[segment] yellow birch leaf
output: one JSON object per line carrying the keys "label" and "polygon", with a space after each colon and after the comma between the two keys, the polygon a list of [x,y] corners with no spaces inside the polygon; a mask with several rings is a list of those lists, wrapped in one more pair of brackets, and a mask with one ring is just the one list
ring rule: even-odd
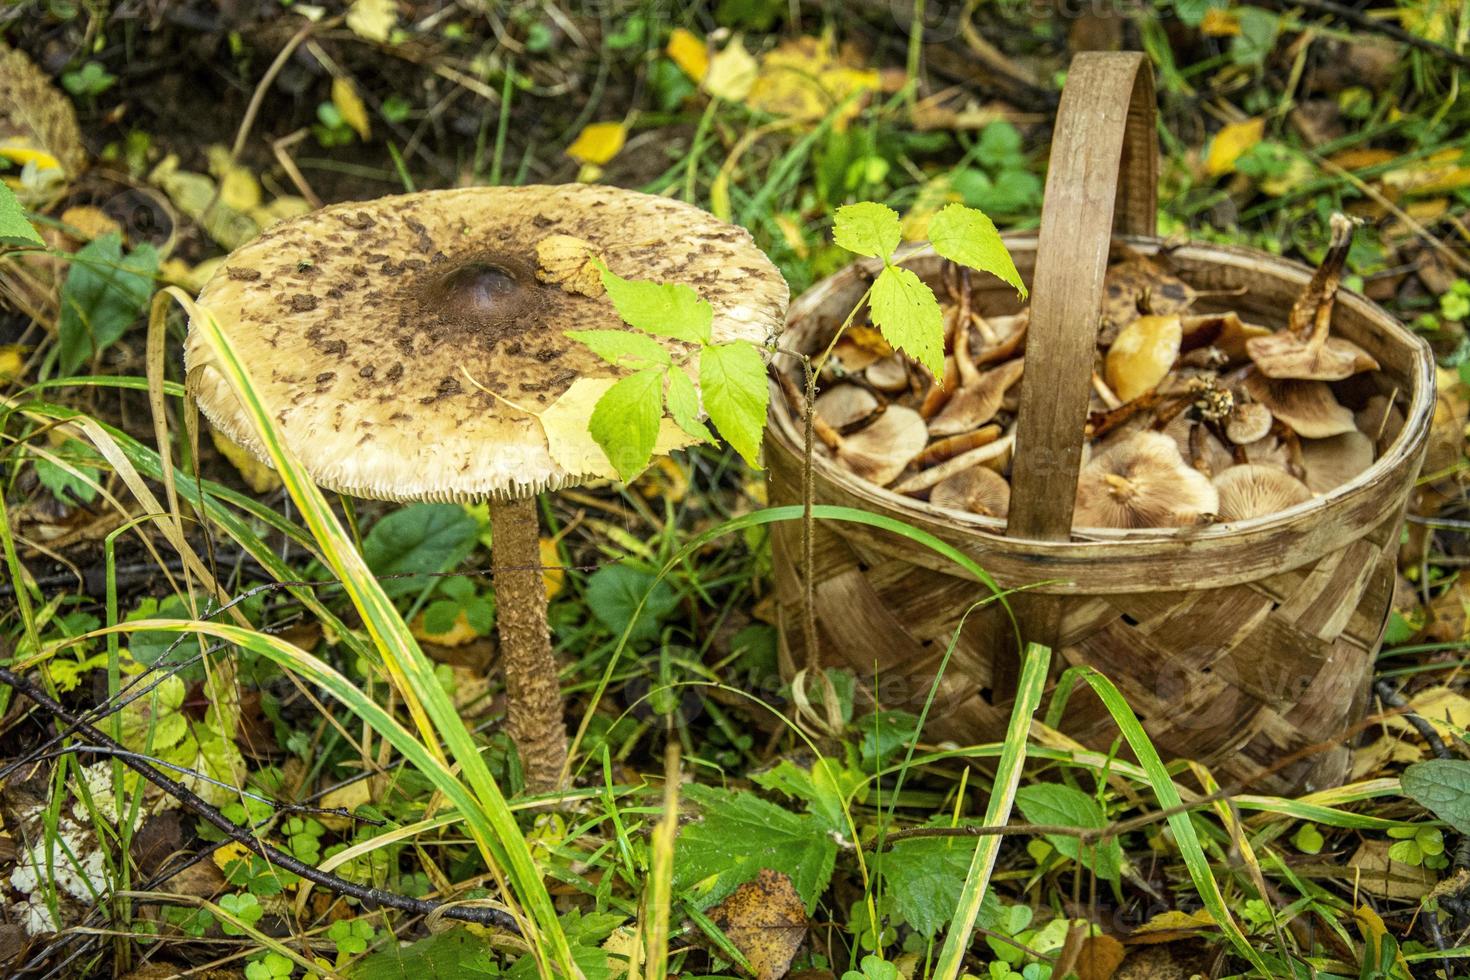
{"label": "yellow birch leaf", "polygon": [[1241,122],[1228,124],[1217,133],[1212,141],[1206,163],[1206,171],[1209,176],[1216,177],[1232,172],[1238,159],[1261,141],[1264,135],[1264,119],[1253,118]]}
{"label": "yellow birch leaf", "polygon": [[279,476],[276,471],[257,459],[243,448],[215,429],[211,428],[210,433],[212,441],[217,450],[235,467],[249,487],[257,494],[266,494],[280,488],[282,484]]}
{"label": "yellow birch leaf", "polygon": [[5,345],[0,347],[0,381],[10,381],[20,378],[24,369],[26,348],[18,345]]}
{"label": "yellow birch leaf", "polygon": [[665,49],[666,53],[684,73],[697,83],[702,82],[710,66],[710,62],[705,43],[688,30],[681,27],[673,29]]}
{"label": "yellow birch leaf", "polygon": [[233,841],[229,841],[216,848],[212,853],[211,858],[214,864],[222,871],[226,871],[237,861],[248,858],[253,852],[240,843]]}
{"label": "yellow birch leaf", "polygon": [[547,599],[553,599],[562,589],[566,574],[559,555],[556,538],[541,537],[538,545],[543,582]]}
{"label": "yellow birch leaf", "polygon": [[387,41],[393,28],[396,24],[398,14],[395,0],[356,0],[349,9],[346,18],[347,25],[355,34],[368,40],[383,43]]}
{"label": "yellow birch leaf", "polygon": [[440,633],[429,632],[425,626],[423,614],[416,616],[410,625],[411,632],[417,639],[444,647],[460,647],[479,636],[469,622],[465,611],[461,609],[448,630]]}
{"label": "yellow birch leaf", "polygon": [[[356,780],[325,794],[317,804],[324,809],[343,809],[351,812],[360,806],[372,803],[372,779],[365,778]],[[339,831],[345,830],[354,823],[351,819],[330,814],[318,814],[317,819],[330,830]]]}
{"label": "yellow birch leaf", "polygon": [[[604,393],[616,383],[615,378],[579,378],[554,403],[538,415],[547,439],[549,452],[555,462],[570,474],[616,479],[617,474],[606,455],[590,434],[588,427],[593,410]],[[689,446],[696,441],[676,425],[671,419],[666,418],[661,421],[653,455],[666,455],[673,450]]]}
{"label": "yellow birch leaf", "polygon": [[747,97],[757,78],[759,67],[756,61],[744,48],[741,38],[738,34],[725,47],[710,60],[709,67],[702,84],[703,89],[712,96],[730,101],[741,102]]}
{"label": "yellow birch leaf", "polygon": [[371,138],[371,128],[367,110],[352,81],[344,77],[333,78],[331,89],[331,100],[344,122],[351,127],[365,143]]}
{"label": "yellow birch leaf", "polygon": [[621,122],[600,122],[587,125],[565,151],[568,156],[580,163],[600,166],[612,160],[623,147],[627,134],[625,125]]}
{"label": "yellow birch leaf", "polygon": [[599,265],[605,255],[596,245],[571,235],[554,234],[541,239],[536,245],[538,267],[535,275],[540,281],[558,285],[569,292],[595,298],[604,294]]}
{"label": "yellow birch leaf", "polygon": [[1234,11],[1218,8],[1210,8],[1205,14],[1199,26],[1201,33],[1207,36],[1220,37],[1227,37],[1239,35],[1241,30],[1238,14]]}

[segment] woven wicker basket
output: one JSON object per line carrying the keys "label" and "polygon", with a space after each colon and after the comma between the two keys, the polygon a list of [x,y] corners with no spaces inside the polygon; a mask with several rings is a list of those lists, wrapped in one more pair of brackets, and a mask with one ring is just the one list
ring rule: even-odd
{"label": "woven wicker basket", "polygon": [[[1089,664],[1118,683],[1163,754],[1210,764],[1223,783],[1279,792],[1337,784],[1348,773],[1350,736],[1367,709],[1373,657],[1388,616],[1403,509],[1422,460],[1433,403],[1433,365],[1427,347],[1378,307],[1355,294],[1339,294],[1332,329],[1368,350],[1384,367],[1372,382],[1401,405],[1405,421],[1370,469],[1330,493],[1264,519],[1179,530],[1070,532],[1110,230],[1145,255],[1164,247],[1154,234],[1157,155],[1152,74],[1140,54],[1083,54],[1074,60],[1059,108],[1039,236],[1007,239],[1032,298],[1008,522],[939,509],[859,480],[820,454],[814,461],[814,501],[883,513],[929,531],[968,554],[1007,588],[1031,587],[1010,598],[1023,638],[1053,645],[1061,665]],[[899,537],[852,524],[817,522],[812,572],[821,661],[877,681],[871,696],[884,707],[916,710],[927,696],[940,661],[966,610],[990,591],[931,551]],[[930,716],[926,736],[971,744],[1002,735],[1018,666],[1017,639],[1004,612],[993,602],[966,618]],[[1311,270],[1269,255],[1210,244],[1169,249],[1169,265],[1198,291],[1244,291],[1203,309],[1233,309],[1255,322],[1280,325]],[[815,286],[792,305],[785,342],[809,354],[820,350],[862,295],[876,269],[860,262]],[[783,674],[805,666],[800,526],[778,524],[774,544]],[[777,395],[767,442],[771,503],[801,502],[802,423]],[[1106,749],[1118,733],[1100,702],[1079,690],[1066,705],[1061,728],[1084,744]],[[993,280],[973,301],[987,315],[1017,310],[1015,292]],[[904,264],[937,285],[942,262],[922,251]]]}

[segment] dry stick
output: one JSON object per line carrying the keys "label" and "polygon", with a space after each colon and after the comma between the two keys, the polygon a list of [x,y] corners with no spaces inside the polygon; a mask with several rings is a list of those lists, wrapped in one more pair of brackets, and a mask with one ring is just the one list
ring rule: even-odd
{"label": "dry stick", "polygon": [[237,843],[251,851],[272,865],[339,894],[376,906],[384,906],[419,915],[437,912],[444,917],[501,928],[520,934],[512,915],[497,909],[466,906],[413,898],[380,889],[362,886],[313,867],[255,837],[250,830],[231,821],[216,808],[176,781],[158,771],[99,730],[87,724],[32,683],[8,669],[0,668],[0,681],[24,695],[50,714],[99,745],[111,751],[120,761]]}
{"label": "dry stick", "polygon": [[1363,12],[1329,0],[1292,0],[1288,3],[1277,0],[1267,0],[1268,5],[1284,10],[1296,7],[1327,14],[1369,33],[1376,33],[1393,40],[1428,53],[1459,67],[1470,69],[1470,56],[1456,51],[1446,46],[1416,35],[1396,25],[1368,16]]}

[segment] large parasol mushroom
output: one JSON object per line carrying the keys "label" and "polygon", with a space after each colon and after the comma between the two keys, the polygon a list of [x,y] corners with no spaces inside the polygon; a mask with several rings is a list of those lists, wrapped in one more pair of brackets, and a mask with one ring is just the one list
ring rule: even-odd
{"label": "large parasol mushroom", "polygon": [[[688,284],[713,306],[713,341],[767,341],[780,327],[788,295],[785,281],[744,231],[687,204],[597,185],[435,191],[334,206],[280,224],[230,255],[199,296],[229,336],[291,449],[318,484],[348,495],[391,500],[490,501],[499,634],[509,703],[509,724],[533,791],[554,789],[566,766],[567,740],[540,569],[535,495],[609,474],[605,459],[553,452],[551,421],[584,425],[594,403],[587,386],[611,384],[616,370],[564,334],[569,330],[627,329],[608,298],[574,267],[598,259],[623,277]],[[262,459],[260,443],[200,331],[192,329],[186,347],[189,385],[209,422]]]}

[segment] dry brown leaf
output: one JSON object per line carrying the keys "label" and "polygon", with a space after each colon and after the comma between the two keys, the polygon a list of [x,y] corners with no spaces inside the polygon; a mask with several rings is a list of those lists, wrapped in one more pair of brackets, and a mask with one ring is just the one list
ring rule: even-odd
{"label": "dry brown leaf", "polygon": [[786,975],[792,960],[805,939],[808,923],[803,903],[787,874],[763,868],[755,880],[741,886],[709,912],[709,917],[748,961],[757,980],[778,980]]}
{"label": "dry brown leaf", "polygon": [[1347,863],[1358,874],[1351,880],[1357,889],[1380,898],[1418,900],[1436,884],[1437,876],[1429,869],[1409,865],[1392,859],[1388,856],[1391,842],[1384,840],[1369,840],[1363,842]]}
{"label": "dry brown leaf", "polygon": [[86,165],[86,156],[75,111],[70,100],[55,87],[51,79],[34,64],[27,55],[0,43],[0,91],[6,94],[0,102],[0,156],[22,166],[33,161],[40,170],[59,168],[68,177],[77,175]]}
{"label": "dry brown leaf", "polygon": [[1076,961],[1075,967],[1079,980],[1111,980],[1124,959],[1125,951],[1121,943],[1113,937],[1103,934],[1089,936],[1083,940],[1082,947]]}

